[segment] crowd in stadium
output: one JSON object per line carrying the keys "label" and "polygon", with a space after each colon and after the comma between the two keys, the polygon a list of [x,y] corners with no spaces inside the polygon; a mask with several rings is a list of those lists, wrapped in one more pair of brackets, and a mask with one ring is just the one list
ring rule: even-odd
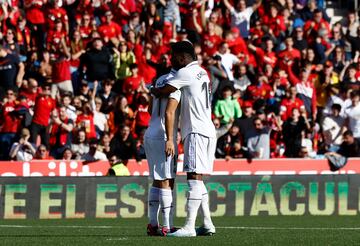
{"label": "crowd in stadium", "polygon": [[[146,158],[143,146],[143,136],[150,119],[148,108],[150,94],[148,88],[156,78],[170,71],[170,43],[187,39],[193,43],[201,66],[207,70],[212,82],[213,121],[217,131],[218,140],[216,158],[321,158],[326,153],[336,153],[349,157],[360,157],[360,29],[357,12],[351,10],[341,21],[331,24],[331,18],[325,13],[324,1],[308,0],[192,0],[36,0],[2,0],[0,11],[0,160],[64,159],[82,159],[88,161],[114,159],[126,160],[134,158],[138,161]],[[179,136],[179,150],[181,154],[182,149]]]}

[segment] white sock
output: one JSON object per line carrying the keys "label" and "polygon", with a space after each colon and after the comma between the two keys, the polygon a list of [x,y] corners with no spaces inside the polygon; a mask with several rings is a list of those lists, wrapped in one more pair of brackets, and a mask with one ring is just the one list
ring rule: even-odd
{"label": "white sock", "polygon": [[187,216],[184,228],[191,230],[195,230],[195,224],[198,210],[201,204],[202,198],[202,184],[201,186],[202,181],[198,180],[188,180],[189,190],[187,200],[186,208],[187,212]]}
{"label": "white sock", "polygon": [[159,222],[158,224],[159,203],[159,193],[160,189],[156,187],[151,187],[149,192],[148,199],[149,218],[149,223],[153,226],[158,226]]}
{"label": "white sock", "polygon": [[205,185],[203,181],[202,184],[202,195],[201,208],[204,218],[204,226],[207,228],[212,228],[213,226],[213,224],[211,218],[209,206],[209,198],[206,186]]}
{"label": "white sock", "polygon": [[170,229],[174,227],[174,222],[173,222],[175,214],[175,204],[174,193],[172,190],[172,195],[173,199],[171,205],[170,214],[169,223],[170,225]]}
{"label": "white sock", "polygon": [[163,226],[167,228],[168,229],[170,229],[170,215],[172,200],[173,200],[172,193],[171,189],[160,189],[160,193],[159,191],[160,197],[159,195],[160,204],[162,215],[162,220]]}

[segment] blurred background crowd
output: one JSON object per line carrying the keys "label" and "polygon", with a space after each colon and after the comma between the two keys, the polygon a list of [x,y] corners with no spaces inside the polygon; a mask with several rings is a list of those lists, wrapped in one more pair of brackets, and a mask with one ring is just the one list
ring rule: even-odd
{"label": "blurred background crowd", "polygon": [[[208,72],[212,82],[213,121],[217,131],[218,139],[216,157],[228,159],[237,158],[322,158],[325,153],[336,153],[349,157],[360,156],[360,27],[353,1],[342,1],[343,8],[350,9],[337,21],[326,13],[326,2],[319,0],[113,0],[1,0],[0,17],[0,160],[62,159],[103,160],[126,160],[134,158],[138,161],[146,158],[143,147],[143,136],[151,117],[147,111],[150,97],[147,87],[158,77],[170,71],[170,43],[187,39],[193,43],[200,63]],[[178,146],[181,154],[182,148],[179,135]]]}

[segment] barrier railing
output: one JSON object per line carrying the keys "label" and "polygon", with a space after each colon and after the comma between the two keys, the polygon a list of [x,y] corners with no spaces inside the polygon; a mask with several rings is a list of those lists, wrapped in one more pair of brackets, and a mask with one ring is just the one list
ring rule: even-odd
{"label": "barrier railing", "polygon": [[[214,164],[214,170],[213,175],[306,175],[329,174],[360,174],[360,158],[349,159],[345,167],[338,171],[334,172],[330,171],[329,165],[327,160],[297,159],[283,159],[253,160],[251,163],[244,159],[236,159],[228,161],[220,159],[216,160]],[[0,176],[5,177],[12,177],[21,176],[25,177],[48,176],[105,176],[110,166],[107,161],[101,161],[85,164],[81,161],[74,161],[48,160],[50,161],[12,162],[0,162]],[[128,168],[132,176],[146,176],[149,174],[146,159],[139,164],[134,160],[129,160],[128,164]],[[181,176],[182,164],[181,160],[178,164],[178,171]]]}

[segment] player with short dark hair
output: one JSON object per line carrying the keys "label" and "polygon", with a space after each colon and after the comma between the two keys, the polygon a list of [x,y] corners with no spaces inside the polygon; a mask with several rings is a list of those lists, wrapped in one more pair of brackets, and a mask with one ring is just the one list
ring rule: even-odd
{"label": "player with short dark hair", "polygon": [[[187,200],[187,217],[185,225],[174,233],[170,233],[166,236],[179,237],[192,237],[198,235],[211,235],[215,233],[215,228],[211,220],[208,199],[207,189],[203,181],[203,175],[212,173],[216,143],[216,135],[214,126],[211,119],[210,93],[210,80],[206,71],[202,68],[198,64],[193,46],[189,41],[181,41],[172,45],[172,56],[171,61],[173,68],[179,70],[174,78],[169,81],[165,87],[152,89],[152,92],[156,95],[166,95],[177,90],[181,89],[180,125],[181,129],[181,134],[184,145],[184,170],[187,174],[189,189]],[[167,139],[165,152],[169,155],[174,156],[175,152],[174,140],[172,135],[176,109],[179,101],[170,96],[167,105],[165,122]],[[195,223],[199,207],[201,207],[204,217],[203,225],[195,231]]]}

